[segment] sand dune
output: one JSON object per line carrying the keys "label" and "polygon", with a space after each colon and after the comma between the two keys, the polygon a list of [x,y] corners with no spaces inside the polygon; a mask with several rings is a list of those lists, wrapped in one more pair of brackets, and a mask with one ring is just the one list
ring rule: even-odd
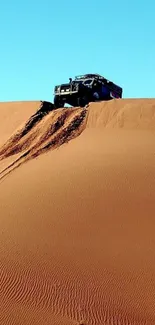
{"label": "sand dune", "polygon": [[[16,127],[8,127],[8,137],[0,149],[1,166],[0,199],[0,228],[1,232],[0,243],[0,324],[8,325],[35,324],[66,324],[133,325],[155,325],[155,261],[154,257],[155,245],[154,235],[155,229],[155,174],[154,170],[155,160],[155,99],[127,100],[123,99],[104,103],[92,103],[85,109],[78,108],[53,111],[48,110],[34,122],[35,111],[30,110],[25,118],[19,117],[20,123],[16,123]],[[0,123],[3,124],[3,114]]]}

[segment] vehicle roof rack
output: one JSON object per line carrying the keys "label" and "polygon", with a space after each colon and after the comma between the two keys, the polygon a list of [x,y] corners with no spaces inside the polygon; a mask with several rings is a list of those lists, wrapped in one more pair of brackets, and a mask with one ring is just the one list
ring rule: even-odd
{"label": "vehicle roof rack", "polygon": [[75,80],[84,79],[90,78],[94,78],[102,80],[106,80],[104,81],[108,80],[104,77],[98,74],[83,74],[85,75],[81,75],[75,76]]}

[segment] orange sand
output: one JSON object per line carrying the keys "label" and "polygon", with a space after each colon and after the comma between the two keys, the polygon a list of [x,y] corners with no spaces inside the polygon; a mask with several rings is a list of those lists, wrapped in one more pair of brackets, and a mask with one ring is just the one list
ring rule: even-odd
{"label": "orange sand", "polygon": [[[78,324],[93,325],[155,325],[155,189],[155,99],[127,100],[122,99],[104,103],[91,104],[85,110],[78,108],[53,111],[44,116],[30,129],[26,127],[32,116],[39,107],[40,103],[27,103],[27,113],[25,103],[13,104],[0,104],[0,122],[2,126],[0,137],[1,146],[0,177],[0,325],[51,325],[55,324],[70,325]],[[7,114],[6,118],[4,106],[5,105]],[[12,111],[19,114],[11,114]]]}

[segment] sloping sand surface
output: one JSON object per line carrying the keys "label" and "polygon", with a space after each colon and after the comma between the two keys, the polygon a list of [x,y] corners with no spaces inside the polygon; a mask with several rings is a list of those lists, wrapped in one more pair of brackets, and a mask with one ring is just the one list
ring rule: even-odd
{"label": "sloping sand surface", "polygon": [[[122,100],[92,104],[85,110],[78,108],[70,109],[68,113],[63,109],[45,114],[39,122],[24,132],[27,120],[23,121],[23,126],[16,130],[1,148],[2,176],[0,186],[0,324],[9,325],[66,324],[133,325],[151,325],[155,324],[155,219],[155,108],[155,100]],[[18,155],[20,162],[10,167]],[[28,151],[27,156],[21,156]],[[3,171],[4,164],[7,169]]]}
{"label": "sloping sand surface", "polygon": [[86,124],[86,109],[79,108],[52,110],[53,106],[49,103],[44,103],[36,113],[29,117],[29,118],[19,129],[15,131],[12,135],[0,149],[0,179],[4,178],[8,174],[13,170],[18,167],[26,161],[38,156],[42,153],[61,146],[62,144],[67,142],[73,138],[77,137],[83,130]]}
{"label": "sloping sand surface", "polygon": [[89,115],[87,127],[96,128],[105,127],[103,128],[126,129],[130,129],[136,130],[134,129],[144,130],[142,129],[151,130],[155,130],[155,99],[129,99],[131,100],[124,99],[119,100],[115,100],[108,102],[94,103],[90,104]]}
{"label": "sloping sand surface", "polygon": [[31,115],[35,113],[40,106],[40,101],[28,102],[24,101],[26,102],[8,102],[0,103],[0,124],[1,122],[0,129],[0,145],[1,145],[6,141],[7,141],[10,136],[15,132],[17,128],[19,128],[21,124],[25,122]]}

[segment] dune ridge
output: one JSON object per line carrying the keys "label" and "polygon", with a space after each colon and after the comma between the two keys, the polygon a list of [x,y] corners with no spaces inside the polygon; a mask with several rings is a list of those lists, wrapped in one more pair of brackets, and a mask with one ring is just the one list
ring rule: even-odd
{"label": "dune ridge", "polygon": [[[16,155],[15,161],[9,160],[10,164],[1,164],[0,179],[2,179],[13,170],[25,162],[51,149],[57,148],[63,144],[78,136],[86,128],[119,129],[148,130],[155,130],[155,99],[143,99],[131,100],[122,99],[120,100],[114,100],[109,102],[91,103],[84,109],[80,108],[64,108],[54,111],[54,105],[48,102],[35,103],[38,107],[35,113],[16,130],[0,149],[0,161],[12,156]],[[26,101],[23,107],[25,110]],[[16,106],[14,102],[12,106]]]}
{"label": "dune ridge", "polygon": [[155,130],[155,99],[121,99],[119,100],[114,100],[109,102],[91,103],[89,107],[89,112],[87,124],[87,128],[98,128],[115,129],[138,130]]}

